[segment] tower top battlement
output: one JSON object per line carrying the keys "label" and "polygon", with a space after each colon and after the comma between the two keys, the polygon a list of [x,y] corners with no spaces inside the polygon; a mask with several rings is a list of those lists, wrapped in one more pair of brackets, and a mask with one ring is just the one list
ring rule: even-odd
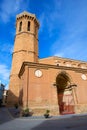
{"label": "tower top battlement", "polygon": [[16,18],[20,17],[24,15],[26,15],[31,16],[36,18],[35,14],[30,13],[26,11],[25,11],[21,13],[16,16]]}
{"label": "tower top battlement", "polygon": [[35,20],[33,21],[37,24],[38,28],[40,26],[39,23],[39,22],[36,17],[35,14],[29,13],[25,11],[21,13],[16,16],[16,20],[19,20],[23,18],[23,17],[30,20]]}

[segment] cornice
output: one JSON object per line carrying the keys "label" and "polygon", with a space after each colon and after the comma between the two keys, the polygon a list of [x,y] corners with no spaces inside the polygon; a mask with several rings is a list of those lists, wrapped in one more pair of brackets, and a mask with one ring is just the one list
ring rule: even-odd
{"label": "cornice", "polygon": [[23,63],[19,72],[19,77],[22,75],[25,69],[25,66],[29,66],[27,67],[32,68],[46,69],[56,69],[65,70],[69,70],[81,73],[87,73],[87,69],[79,68],[72,67],[62,66],[55,65],[45,64],[40,63],[28,62],[23,62]]}

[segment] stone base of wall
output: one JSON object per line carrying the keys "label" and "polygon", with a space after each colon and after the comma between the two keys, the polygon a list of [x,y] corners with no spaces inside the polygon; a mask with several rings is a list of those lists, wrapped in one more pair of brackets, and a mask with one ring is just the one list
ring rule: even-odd
{"label": "stone base of wall", "polygon": [[[58,106],[53,106],[49,108],[47,107],[41,107],[43,108],[37,107],[39,108],[35,107],[34,108],[32,107],[31,109],[33,113],[33,115],[38,115],[43,116],[48,108],[49,111],[50,109],[50,115],[53,116],[61,115],[59,114],[59,110]],[[87,113],[87,104],[79,104],[75,106],[75,112],[76,114]]]}
{"label": "stone base of wall", "polygon": [[54,116],[59,115],[59,111],[58,106],[55,107],[49,107],[51,108],[46,107],[38,108],[40,107],[36,108],[38,107],[34,108],[36,107],[32,108],[34,107],[30,108],[30,111],[32,111],[33,115],[37,116],[35,115],[42,116],[46,113],[46,110],[50,110],[50,116],[52,116],[56,115]]}
{"label": "stone base of wall", "polygon": [[79,114],[83,113],[87,113],[87,104],[79,104],[75,106],[75,113]]}

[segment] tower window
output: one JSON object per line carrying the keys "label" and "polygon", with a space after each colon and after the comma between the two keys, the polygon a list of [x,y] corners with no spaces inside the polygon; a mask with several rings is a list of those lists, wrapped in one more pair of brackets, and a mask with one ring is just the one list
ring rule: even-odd
{"label": "tower window", "polygon": [[30,31],[30,21],[28,21],[27,31]]}
{"label": "tower window", "polygon": [[22,22],[20,22],[19,27],[19,33],[22,29]]}

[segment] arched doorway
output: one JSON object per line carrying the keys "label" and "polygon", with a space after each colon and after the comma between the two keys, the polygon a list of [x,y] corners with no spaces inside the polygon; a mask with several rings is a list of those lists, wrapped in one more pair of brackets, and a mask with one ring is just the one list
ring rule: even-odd
{"label": "arched doorway", "polygon": [[59,110],[60,114],[70,114],[74,113],[74,100],[72,90],[71,83],[71,79],[69,75],[64,71],[63,71],[59,73],[56,78],[56,82],[57,90],[58,100]]}

